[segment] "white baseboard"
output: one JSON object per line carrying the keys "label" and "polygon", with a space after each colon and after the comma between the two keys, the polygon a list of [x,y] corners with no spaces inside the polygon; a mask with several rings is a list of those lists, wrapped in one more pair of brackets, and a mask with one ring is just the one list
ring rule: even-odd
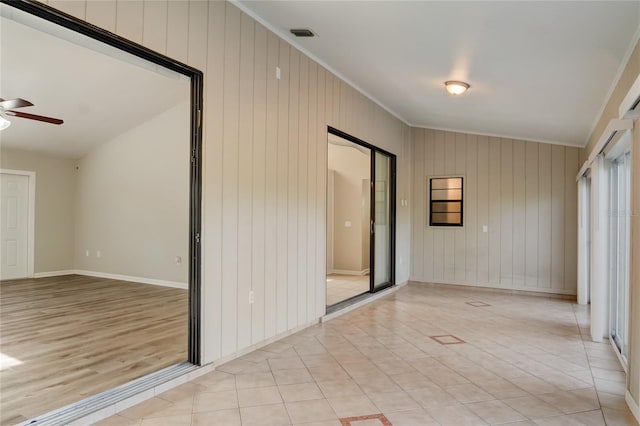
{"label": "white baseboard", "polygon": [[369,274],[369,268],[360,271],[356,270],[347,270],[335,269],[330,272],[330,274],[350,275],[359,276],[363,276]]}
{"label": "white baseboard", "polygon": [[627,390],[625,396],[625,400],[632,413],[636,419],[637,422],[640,423],[640,407],[636,401],[635,402],[629,390]]}
{"label": "white baseboard", "polygon": [[79,270],[67,271],[72,274],[117,280],[131,282],[176,288],[183,289],[188,289],[188,284],[184,283],[171,281],[125,275],[106,273],[93,271]]}
{"label": "white baseboard", "polygon": [[56,271],[53,271],[34,273],[33,278],[43,278],[61,276],[68,275],[72,275],[76,273],[75,270],[60,270]]}

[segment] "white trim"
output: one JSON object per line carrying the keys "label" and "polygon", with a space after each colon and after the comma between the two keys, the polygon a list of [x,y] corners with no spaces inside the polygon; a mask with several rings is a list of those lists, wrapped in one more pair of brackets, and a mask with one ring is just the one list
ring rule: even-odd
{"label": "white trim", "polygon": [[[629,63],[632,54],[636,46],[640,40],[640,25],[634,35],[627,51],[621,61],[618,69],[610,87],[597,114],[595,116],[589,134],[588,139],[592,137],[594,132],[611,97],[620,80],[625,69]],[[587,139],[584,148],[589,144]]]}
{"label": "white trim", "polygon": [[624,131],[633,129],[633,120],[625,119],[627,120],[615,119],[611,119],[593,148],[588,158],[588,163],[591,164],[598,155],[609,145],[614,144],[624,135]]}
{"label": "white trim", "polygon": [[611,345],[626,375],[627,374],[628,376],[628,365],[627,360],[621,355],[620,351],[615,343],[613,336],[609,336],[609,342]]}
{"label": "white trim", "polygon": [[73,273],[79,275],[87,276],[132,282],[162,286],[183,289],[188,289],[188,284],[179,282],[155,279],[151,278],[140,277],[124,275],[82,270],[74,270]]}
{"label": "white trim", "polygon": [[529,293],[542,296],[546,295],[551,296],[555,295],[566,296],[576,296],[576,291],[570,290],[548,288],[526,287],[509,285],[507,286],[500,286],[494,283],[483,283],[454,281],[446,281],[436,280],[424,281],[421,279],[417,279],[411,278],[410,281],[420,284],[432,284],[458,286],[479,288],[477,289],[505,291],[512,292]]}
{"label": "white trim", "polygon": [[27,242],[28,246],[27,251],[27,274],[26,278],[30,278],[34,276],[35,252],[35,210],[36,174],[34,171],[29,171],[9,169],[0,168],[0,174],[8,174],[19,175],[28,177],[28,207]]}
{"label": "white trim", "polygon": [[588,161],[585,161],[581,167],[577,175],[576,174],[576,179],[577,183],[583,176],[584,178],[587,172],[590,168],[590,165]]}
{"label": "white trim", "polygon": [[578,256],[577,275],[577,304],[585,305],[589,303],[590,275],[590,234],[591,230],[590,217],[591,208],[590,195],[590,183],[587,178],[583,176],[579,179],[577,184],[578,190],[578,245],[577,252]]}
{"label": "white trim", "polygon": [[35,273],[32,278],[44,278],[61,276],[68,275],[72,275],[76,274],[76,270],[60,270],[56,271],[52,271]]}
{"label": "white trim", "polygon": [[356,270],[348,270],[334,269],[329,273],[331,274],[350,275],[359,276],[363,276],[369,274],[369,268],[360,271]]}
{"label": "white trim", "polygon": [[398,114],[386,106],[370,94],[315,55],[310,52],[294,39],[292,39],[293,35],[274,26],[238,0],[229,0],[230,3],[248,15],[274,33],[284,41],[291,45],[339,78],[356,90],[407,126],[412,126],[407,121]]}
{"label": "white trim", "polygon": [[640,407],[633,398],[628,389],[625,394],[625,400],[630,410],[638,422],[639,424],[640,422]]}

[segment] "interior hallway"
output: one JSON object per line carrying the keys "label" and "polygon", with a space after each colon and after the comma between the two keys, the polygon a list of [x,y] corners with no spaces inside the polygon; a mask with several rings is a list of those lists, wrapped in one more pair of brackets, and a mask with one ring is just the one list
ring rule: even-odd
{"label": "interior hallway", "polygon": [[[102,421],[100,425],[307,425],[323,426],[358,425],[474,425],[515,423],[521,425],[637,425],[624,402],[625,376],[609,343],[592,343],[588,336],[588,309],[571,301],[543,297],[503,294],[484,290],[415,284],[409,284],[391,295],[325,323],[317,325],[221,366],[217,370]],[[367,415],[361,422],[352,418]]]}

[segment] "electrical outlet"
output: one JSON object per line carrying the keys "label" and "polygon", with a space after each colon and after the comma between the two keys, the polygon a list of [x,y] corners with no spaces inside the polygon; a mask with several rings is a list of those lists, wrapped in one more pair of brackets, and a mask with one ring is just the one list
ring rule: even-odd
{"label": "electrical outlet", "polygon": [[101,258],[101,251],[99,250],[96,251],[96,256],[97,258]]}
{"label": "electrical outlet", "polygon": [[254,292],[255,291],[251,290],[249,292],[249,304],[253,304],[255,300],[254,299]]}
{"label": "electrical outlet", "polygon": [[280,80],[281,78],[281,69],[278,67],[276,67],[276,79]]}
{"label": "electrical outlet", "polygon": [[85,256],[88,257],[90,256],[90,254],[89,250],[86,250],[85,252]]}
{"label": "electrical outlet", "polygon": [[488,227],[487,225],[483,225],[482,230],[483,233],[487,233],[488,231]]}
{"label": "electrical outlet", "polygon": [[177,265],[181,265],[182,263],[182,257],[180,256],[176,256],[175,258],[175,262]]}

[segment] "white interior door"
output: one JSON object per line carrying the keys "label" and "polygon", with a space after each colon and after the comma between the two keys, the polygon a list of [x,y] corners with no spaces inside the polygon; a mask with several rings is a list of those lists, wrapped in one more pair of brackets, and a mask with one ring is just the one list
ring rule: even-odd
{"label": "white interior door", "polygon": [[29,272],[28,257],[29,249],[28,244],[29,176],[12,174],[2,173],[0,191],[0,227],[1,235],[0,256],[1,260],[0,267],[0,279],[4,280],[28,277]]}

